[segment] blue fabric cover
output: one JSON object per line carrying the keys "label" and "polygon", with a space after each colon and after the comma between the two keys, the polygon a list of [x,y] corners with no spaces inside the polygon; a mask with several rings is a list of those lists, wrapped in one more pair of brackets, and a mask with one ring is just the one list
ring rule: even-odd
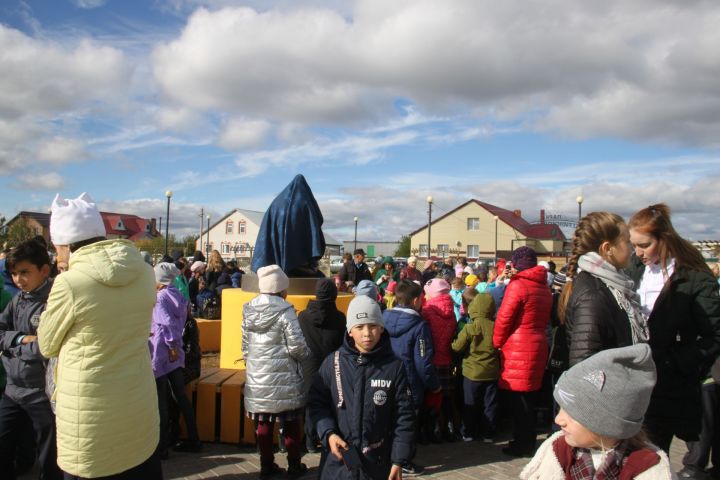
{"label": "blue fabric cover", "polygon": [[292,181],[273,201],[264,215],[257,239],[251,267],[253,273],[263,266],[278,264],[286,274],[299,267],[314,263],[324,255],[326,244],[322,230],[323,216],[311,190],[303,175],[298,174]]}

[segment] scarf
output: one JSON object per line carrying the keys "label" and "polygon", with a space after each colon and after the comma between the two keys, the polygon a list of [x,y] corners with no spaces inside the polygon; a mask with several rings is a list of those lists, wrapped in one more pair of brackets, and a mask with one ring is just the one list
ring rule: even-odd
{"label": "scarf", "polygon": [[619,271],[596,252],[590,252],[581,256],[578,260],[578,266],[582,271],[586,271],[603,282],[609,289],[620,308],[626,312],[631,326],[633,344],[649,342],[649,332],[647,326],[647,320],[643,314],[639,295],[634,289],[634,282],[625,274]]}
{"label": "scarf", "polygon": [[618,480],[627,454],[627,442],[620,442],[616,447],[606,452],[604,460],[596,472],[593,463],[591,451],[583,448],[577,448],[575,454],[575,461],[570,469],[569,476],[572,480]]}

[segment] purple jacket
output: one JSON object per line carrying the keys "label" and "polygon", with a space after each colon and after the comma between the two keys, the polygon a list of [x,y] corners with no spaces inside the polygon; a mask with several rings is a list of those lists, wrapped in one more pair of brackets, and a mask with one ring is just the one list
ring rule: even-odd
{"label": "purple jacket", "polygon": [[[178,368],[184,367],[184,353],[182,339],[182,334],[187,314],[187,302],[180,291],[174,285],[169,285],[157,293],[157,299],[152,316],[151,335],[149,339],[149,344],[153,371],[156,379]],[[169,354],[170,348],[175,348],[178,355],[176,361],[170,363]]]}

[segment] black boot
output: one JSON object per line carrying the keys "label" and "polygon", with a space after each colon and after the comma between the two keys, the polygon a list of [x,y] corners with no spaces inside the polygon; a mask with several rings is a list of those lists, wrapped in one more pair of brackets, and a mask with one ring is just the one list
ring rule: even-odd
{"label": "black boot", "polygon": [[307,473],[308,468],[305,464],[300,462],[300,459],[295,461],[289,462],[287,473],[289,478],[293,479],[301,477],[306,471]]}

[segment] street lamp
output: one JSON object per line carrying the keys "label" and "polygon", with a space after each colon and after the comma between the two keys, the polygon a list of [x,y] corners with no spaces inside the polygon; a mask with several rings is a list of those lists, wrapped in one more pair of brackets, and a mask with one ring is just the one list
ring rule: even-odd
{"label": "street lamp", "polygon": [[428,210],[428,259],[431,259],[431,217],[433,198],[432,196],[427,196]]}
{"label": "street lamp", "polygon": [[578,195],[576,198],[576,199],[578,206],[578,223],[582,217],[582,204],[584,200],[583,196],[582,195]]}
{"label": "street lamp", "polygon": [[207,251],[206,257],[206,261],[209,261],[210,249],[209,235],[210,229],[210,220],[211,216],[209,213],[206,217],[207,221],[206,242],[206,253]]}
{"label": "street lamp", "polygon": [[172,195],[172,191],[167,190],[165,194],[167,198],[166,223],[165,247],[165,249],[164,249],[166,257],[168,254],[169,228],[169,218],[170,206],[170,202]]}
{"label": "street lamp", "polygon": [[497,259],[498,255],[497,251],[498,251],[497,243],[498,235],[498,222],[499,218],[496,214],[493,218],[494,218],[495,224],[495,248],[494,250],[495,252],[494,256],[495,260],[496,265],[497,263]]}
{"label": "street lamp", "polygon": [[357,250],[357,234],[358,218],[356,215],[354,218],[355,229],[354,232],[354,249],[353,253],[354,255],[354,251]]}
{"label": "street lamp", "polygon": [[202,244],[202,234],[204,215],[204,208],[201,208],[201,212],[199,216],[200,218],[200,225],[199,244],[198,251],[201,252],[203,251]]}

